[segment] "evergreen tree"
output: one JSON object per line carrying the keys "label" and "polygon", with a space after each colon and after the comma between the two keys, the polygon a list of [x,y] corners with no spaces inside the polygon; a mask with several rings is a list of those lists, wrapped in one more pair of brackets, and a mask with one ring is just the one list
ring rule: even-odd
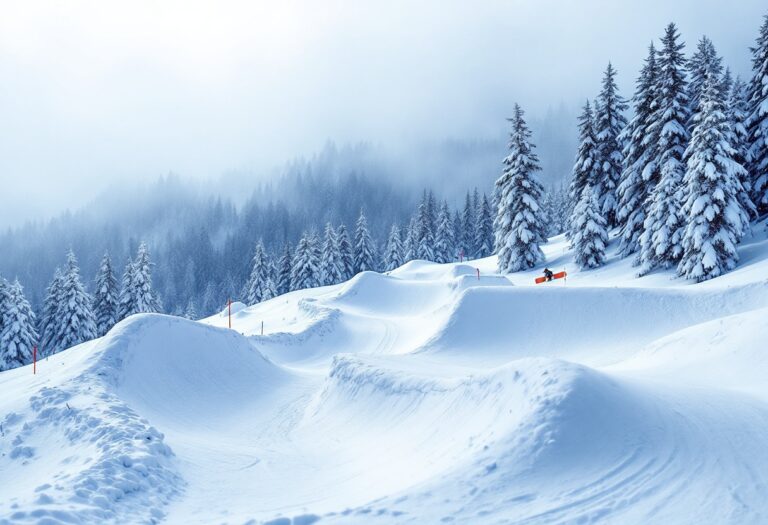
{"label": "evergreen tree", "polygon": [[734,160],[745,169],[740,175],[741,189],[738,196],[739,202],[747,213],[750,218],[757,218],[757,209],[751,198],[751,186],[747,170],[748,162],[748,135],[747,128],[748,106],[746,86],[738,76],[731,84],[731,89],[728,95],[726,107],[726,114],[729,124],[729,141],[734,150]]}
{"label": "evergreen tree", "polygon": [[384,270],[389,271],[393,270],[404,264],[404,248],[401,236],[400,228],[395,224],[393,224],[390,232],[385,250],[384,263]]}
{"label": "evergreen tree", "polygon": [[498,254],[498,267],[500,272],[513,272],[531,268],[545,257],[538,244],[545,241],[544,234],[545,229],[539,204],[543,189],[535,174],[540,169],[537,156],[533,150],[534,146],[530,141],[531,133],[523,117],[523,110],[516,103],[513,118],[509,119],[512,124],[511,140],[509,144],[510,152],[504,161],[505,168],[503,174],[496,182],[496,192],[498,196],[498,212],[494,223],[495,243]]}
{"label": "evergreen tree", "polygon": [[137,312],[134,281],[134,267],[133,262],[129,256],[126,263],[121,282],[121,286],[118,301],[118,320],[122,320]]}
{"label": "evergreen tree", "polygon": [[262,302],[265,298],[266,285],[271,273],[271,264],[264,248],[263,241],[260,240],[256,245],[254,253],[251,262],[251,271],[247,282],[245,291],[243,295],[248,305],[253,305]]}
{"label": "evergreen tree", "polygon": [[734,80],[731,72],[730,67],[726,67],[722,77],[721,86],[721,92],[723,99],[727,101],[730,98],[734,84]]}
{"label": "evergreen tree", "polygon": [[292,263],[291,286],[293,290],[300,290],[320,286],[319,277],[319,259],[316,247],[314,245],[314,239],[312,234],[305,232],[301,238],[294,254]]}
{"label": "evergreen tree", "polygon": [[736,151],[730,144],[730,131],[722,97],[720,80],[717,69],[713,67],[706,78],[692,138],[686,151],[687,169],[684,180],[686,196],[682,211],[688,219],[683,236],[683,256],[678,266],[678,273],[686,278],[701,281],[716,277],[734,268],[738,260],[737,245],[749,219],[738,199],[741,188],[740,178],[745,170],[735,159]]}
{"label": "evergreen tree", "polygon": [[219,312],[226,306],[225,302],[221,300],[218,290],[214,282],[209,281],[205,288],[203,295],[202,307],[203,309],[203,317],[208,316]]}
{"label": "evergreen tree", "polygon": [[753,74],[749,87],[749,116],[748,121],[749,163],[748,167],[750,183],[751,199],[757,208],[760,215],[768,212],[768,15],[766,15],[761,26],[755,47],[751,48]]}
{"label": "evergreen tree", "polygon": [[587,185],[584,189],[575,209],[573,215],[574,226],[571,243],[574,253],[575,262],[582,269],[597,268],[605,263],[605,252],[608,242],[607,224],[599,208],[599,203],[596,195],[591,186]]}
{"label": "evergreen tree", "polygon": [[[0,274],[0,333],[2,333],[3,327],[3,322],[4,314],[9,307],[10,296],[9,295],[10,291],[9,289],[10,285]],[[0,352],[3,350],[0,348]]]}
{"label": "evergreen tree", "polygon": [[404,256],[404,263],[418,258],[417,229],[418,231],[417,221],[415,217],[412,217],[407,228],[404,246],[405,255]]}
{"label": "evergreen tree", "polygon": [[95,319],[91,307],[91,299],[85,290],[80,277],[80,271],[74,253],[70,250],[67,256],[67,268],[61,286],[61,301],[57,310],[57,315],[60,319],[61,330],[59,334],[60,340],[59,348],[63,350],[93,339],[97,336]]}
{"label": "evergreen tree", "polygon": [[337,236],[342,273],[342,281],[348,280],[355,275],[355,267],[354,252],[345,226],[342,223],[338,228]]}
{"label": "evergreen tree", "polygon": [[103,257],[95,279],[95,283],[93,299],[93,310],[96,322],[97,336],[100,337],[104,335],[117,323],[118,305],[118,298],[119,294],[117,280],[114,274],[110,257],[107,252]]}
{"label": "evergreen tree", "polygon": [[433,214],[432,194],[425,191],[418,208],[417,219],[416,254],[416,258],[431,261],[435,261],[435,222]]}
{"label": "evergreen tree", "polygon": [[[584,189],[588,185],[594,185],[598,177],[597,147],[594,129],[594,116],[590,102],[587,99],[578,120],[579,136],[579,144],[578,153],[572,171],[572,175],[569,187],[569,198],[572,204],[568,207],[572,212],[580,199]],[[572,238],[574,232],[573,227],[568,229],[568,238]],[[575,216],[568,220],[570,224],[575,225]]]}
{"label": "evergreen tree", "polygon": [[340,253],[337,235],[335,230],[330,223],[326,223],[325,236],[322,250],[320,270],[321,276],[321,283],[324,285],[330,285],[339,283],[344,280],[343,264]]}
{"label": "evergreen tree", "polygon": [[477,249],[476,257],[483,258],[493,255],[494,251],[494,243],[493,216],[490,204],[487,195],[484,194],[480,203],[479,213],[476,222],[476,234],[475,245]]}
{"label": "evergreen tree", "polygon": [[658,100],[658,70],[655,47],[651,43],[647,57],[636,84],[636,90],[633,98],[634,108],[634,116],[625,129],[624,134],[624,168],[621,182],[618,188],[619,203],[617,211],[617,219],[622,226],[620,236],[619,253],[623,258],[640,250],[640,237],[643,231],[649,197],[658,182],[658,170],[656,164],[657,147],[659,130],[652,127]]}
{"label": "evergreen tree", "polygon": [[135,302],[135,313],[158,313],[161,309],[159,299],[152,285],[152,268],[154,265],[150,260],[150,256],[146,244],[142,242],[139,246],[136,258],[133,264],[133,268],[132,285],[134,290],[133,295]]}
{"label": "evergreen tree", "polygon": [[713,74],[719,78],[723,71],[722,60],[718,55],[712,42],[707,36],[703,36],[698,42],[696,50],[688,62],[689,81],[688,88],[688,95],[690,107],[690,112],[687,124],[689,134],[692,133],[695,125],[695,118],[701,108],[701,100],[708,75]]}
{"label": "evergreen tree", "polygon": [[462,250],[461,241],[463,237],[462,223],[461,219],[461,215],[458,210],[454,210],[452,222],[453,222],[454,240],[455,240],[454,251],[454,257],[458,260]]}
{"label": "evergreen tree", "polygon": [[375,270],[376,253],[375,246],[371,238],[368,230],[366,218],[362,210],[356,224],[354,254],[354,261],[355,273],[366,271],[371,271]]}
{"label": "evergreen tree", "polygon": [[476,229],[475,226],[475,219],[476,215],[473,208],[469,192],[467,192],[464,207],[461,216],[461,229],[462,235],[459,241],[459,249],[463,252],[465,260],[471,259],[474,255],[476,250],[474,245]]}
{"label": "evergreen tree", "polygon": [[187,305],[184,315],[185,318],[191,320],[198,320],[198,315],[196,306],[194,300],[190,300]]}
{"label": "evergreen tree", "polygon": [[268,276],[263,289],[262,301],[266,301],[275,297],[278,295],[275,283],[271,276]]}
{"label": "evergreen tree", "polygon": [[23,293],[23,288],[17,279],[12,285],[4,284],[6,299],[0,299],[5,305],[0,311],[3,318],[0,333],[0,371],[6,370],[27,364],[32,361],[34,347],[37,343],[38,336],[35,326],[35,315],[29,303]]}
{"label": "evergreen tree", "polygon": [[62,289],[64,277],[59,268],[56,268],[53,278],[47,289],[43,305],[40,335],[41,333],[40,345],[41,355],[53,355],[61,350],[61,318],[58,314],[59,309],[62,302]]}
{"label": "evergreen tree", "polygon": [[293,256],[290,243],[286,242],[284,245],[283,253],[278,262],[277,274],[276,291],[278,295],[284,294],[289,292],[293,289],[291,280],[292,270],[292,262]]}
{"label": "evergreen tree", "polygon": [[682,52],[684,44],[678,41],[679,36],[675,25],[670,23],[666,29],[658,59],[659,74],[658,79],[658,106],[654,112],[649,130],[653,134],[658,133],[658,147],[656,158],[660,178],[650,197],[650,203],[640,239],[640,250],[637,262],[640,264],[639,275],[644,275],[659,266],[667,268],[678,262],[682,254],[681,240],[683,223],[680,213],[680,204],[683,198],[682,181],[685,170],[683,157],[689,137],[685,124],[688,120],[689,112],[685,75],[685,59]]}
{"label": "evergreen tree", "polygon": [[618,89],[615,81],[616,71],[609,62],[603,80],[603,84],[595,114],[596,166],[596,177],[594,187],[598,196],[600,209],[607,222],[609,228],[616,227],[618,223],[616,217],[618,202],[616,193],[621,177],[623,160],[622,145],[620,139],[621,133],[627,123],[623,113],[627,108],[627,103],[618,93]]}
{"label": "evergreen tree", "polygon": [[443,202],[439,210],[437,218],[437,225],[435,241],[434,261],[438,263],[447,263],[453,261],[453,247],[455,244],[453,237],[453,226],[450,211],[447,202]]}

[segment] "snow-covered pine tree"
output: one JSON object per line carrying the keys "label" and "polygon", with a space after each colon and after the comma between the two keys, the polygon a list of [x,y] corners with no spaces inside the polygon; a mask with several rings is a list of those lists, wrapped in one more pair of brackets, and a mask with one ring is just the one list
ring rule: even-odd
{"label": "snow-covered pine tree", "polygon": [[560,233],[566,233],[568,228],[570,213],[570,203],[567,190],[562,183],[559,189],[559,199],[560,205],[558,209],[560,229]]}
{"label": "snow-covered pine tree", "polygon": [[417,241],[418,231],[417,233],[418,227],[416,218],[412,217],[407,227],[404,245],[404,263],[418,258],[418,246]]}
{"label": "snow-covered pine tree", "polygon": [[196,306],[194,300],[190,300],[187,305],[184,314],[184,318],[191,320],[198,320],[198,315]]}
{"label": "snow-covered pine tree", "polygon": [[584,189],[578,203],[573,212],[574,227],[570,246],[574,249],[574,258],[577,265],[582,269],[597,268],[605,263],[605,252],[608,242],[607,223],[599,208],[599,202],[592,187],[588,184]]}
{"label": "snow-covered pine tree", "polygon": [[765,15],[755,46],[751,49],[753,74],[748,88],[749,114],[748,122],[749,160],[748,167],[750,183],[751,199],[757,208],[759,214],[768,213],[768,15]]}
{"label": "snow-covered pine tree", "polygon": [[373,241],[368,231],[367,220],[364,213],[362,209],[356,224],[354,252],[354,263],[355,273],[366,271],[374,271],[376,260],[376,249]]}
{"label": "snow-covered pine tree", "polygon": [[623,161],[622,144],[620,138],[622,131],[628,122],[623,114],[628,107],[627,103],[619,94],[615,79],[616,71],[609,62],[604,75],[602,89],[599,95],[595,113],[595,127],[594,131],[596,143],[596,179],[594,185],[594,189],[598,197],[601,212],[605,218],[609,228],[617,227],[618,223],[616,217],[618,203],[617,190],[621,177]]}
{"label": "snow-covered pine tree", "polygon": [[320,270],[321,275],[320,279],[322,284],[327,285],[337,284],[344,281],[343,268],[336,231],[329,222],[327,224],[325,230],[321,259]]}
{"label": "snow-covered pine tree", "polygon": [[337,236],[342,274],[342,281],[348,280],[355,275],[355,268],[354,251],[346,228],[344,224],[342,224],[338,227]]}
{"label": "snow-covered pine tree", "polygon": [[134,267],[132,259],[129,257],[126,263],[122,277],[120,291],[118,301],[118,322],[137,312],[136,305],[134,282]]}
{"label": "snow-covered pine tree", "polygon": [[60,269],[56,268],[53,278],[46,291],[40,323],[40,351],[41,355],[53,355],[62,349],[60,344],[61,340],[61,318],[57,315],[62,302],[62,289],[64,277]]}
{"label": "snow-covered pine tree", "polygon": [[95,280],[93,299],[93,310],[96,322],[97,336],[100,337],[104,335],[117,323],[118,305],[119,294],[117,280],[114,274],[111,259],[108,253],[105,253],[100,264]]}
{"label": "snow-covered pine tree", "polygon": [[286,242],[284,245],[283,252],[278,262],[277,269],[277,274],[276,291],[278,295],[284,294],[290,292],[292,289],[291,283],[292,263],[293,256],[290,243]]}
{"label": "snow-covered pine tree", "polygon": [[149,251],[145,243],[142,242],[139,246],[136,258],[133,264],[133,273],[132,282],[135,305],[135,313],[156,313],[160,311],[160,302],[156,292],[153,288],[152,281],[152,267],[155,265],[151,262]]}
{"label": "snow-covered pine tree", "polygon": [[312,288],[320,286],[319,277],[319,258],[314,243],[314,235],[306,231],[302,236],[297,246],[294,254],[292,263],[291,286],[293,290]]}
{"label": "snow-covered pine tree", "polygon": [[[584,104],[578,120],[579,138],[579,146],[577,156],[572,171],[571,180],[569,186],[569,194],[571,216],[580,199],[584,189],[588,185],[594,185],[598,177],[597,172],[598,168],[596,154],[596,142],[594,128],[594,114],[589,99]],[[567,230],[567,237],[571,239],[575,228],[570,226]],[[571,225],[575,225],[573,216],[568,220]]]}
{"label": "snow-covered pine tree", "polygon": [[275,283],[272,276],[268,276],[263,289],[262,301],[266,301],[275,297],[278,295]]}
{"label": "snow-covered pine tree", "polygon": [[473,207],[469,191],[466,194],[464,207],[461,216],[461,227],[462,237],[458,240],[459,248],[463,252],[465,261],[473,258],[476,250],[475,241],[476,228],[475,223],[476,214]]}
{"label": "snow-covered pine tree", "polygon": [[61,288],[61,301],[56,313],[59,318],[61,330],[59,334],[60,340],[59,349],[63,350],[97,337],[96,325],[91,305],[91,299],[85,290],[80,277],[80,271],[74,253],[70,250],[67,256],[67,269],[63,277]]}
{"label": "snow-covered pine tree", "polygon": [[748,164],[748,140],[747,121],[748,113],[747,90],[745,83],[738,77],[732,82],[730,91],[727,95],[726,114],[729,124],[729,141],[735,151],[734,160],[746,169],[740,175],[741,188],[738,198],[740,203],[751,219],[757,218],[757,209],[751,198],[751,186],[747,170]]}
{"label": "snow-covered pine tree", "polygon": [[461,221],[461,215],[458,209],[454,209],[452,218],[454,235],[455,242],[454,251],[454,256],[458,261],[462,248],[461,241],[463,234],[462,226]]}
{"label": "snow-covered pine tree", "polygon": [[[228,271],[225,275],[218,288],[219,292],[216,296],[226,298],[227,301],[231,300],[234,303],[237,299],[238,295],[238,286],[234,277],[231,272]],[[245,290],[241,289],[239,293],[241,293]]]}
{"label": "snow-covered pine tree", "polygon": [[226,305],[226,301],[222,301],[219,292],[215,283],[211,281],[209,281],[204,289],[202,301],[202,312],[204,317],[221,311]]}
{"label": "snow-covered pine tree", "polygon": [[682,252],[681,244],[683,224],[680,208],[683,199],[682,184],[685,168],[683,157],[689,138],[686,126],[689,114],[685,74],[685,58],[682,52],[685,44],[678,42],[679,36],[675,24],[669,24],[666,28],[658,58],[658,104],[652,117],[649,132],[654,135],[658,132],[658,147],[655,160],[660,178],[650,197],[640,241],[640,249],[637,260],[640,267],[637,275],[644,275],[657,267],[667,268],[679,262]]}
{"label": "snow-covered pine tree", "polygon": [[270,277],[271,269],[271,264],[264,248],[263,241],[259,240],[255,247],[254,254],[251,260],[251,271],[243,295],[248,305],[253,305],[262,302],[265,298],[265,294],[266,280]]}
{"label": "snow-covered pine tree", "polygon": [[400,229],[397,224],[393,224],[390,231],[385,250],[384,261],[384,270],[389,271],[393,270],[401,266],[404,262],[404,247],[402,242]]}
{"label": "snow-covered pine tree", "polygon": [[640,237],[643,231],[649,197],[658,182],[658,170],[656,164],[657,146],[659,129],[651,128],[657,103],[658,68],[656,59],[657,53],[652,42],[649,47],[648,54],[636,83],[636,88],[633,98],[634,116],[623,132],[624,150],[624,168],[618,190],[619,203],[617,211],[617,219],[621,225],[619,253],[622,257],[626,257],[640,250]]}
{"label": "snow-covered pine tree", "polygon": [[736,152],[730,143],[730,128],[722,98],[720,77],[714,67],[705,80],[703,92],[700,97],[699,111],[695,118],[695,128],[686,153],[687,169],[684,179],[685,197],[682,212],[687,219],[682,241],[683,255],[677,269],[680,275],[700,282],[720,275],[734,268],[738,260],[737,245],[750,219],[737,198],[742,188],[740,180],[745,170],[735,159]]}
{"label": "snow-covered pine tree", "polygon": [[432,195],[427,193],[425,189],[417,211],[416,248],[416,258],[431,261],[435,260],[435,226],[433,218],[431,199]]}
{"label": "snow-covered pine tree", "polygon": [[722,59],[718,56],[712,41],[706,36],[702,36],[697,45],[696,50],[688,61],[687,68],[689,74],[688,95],[690,109],[688,122],[686,123],[689,133],[692,134],[696,121],[695,117],[701,109],[701,105],[700,101],[704,90],[708,75],[714,73],[719,78],[723,72]]}
{"label": "snow-covered pine tree", "polygon": [[478,219],[481,209],[482,200],[481,199],[479,189],[475,187],[472,194],[472,211],[473,217],[472,217],[474,228],[471,241],[472,251],[472,257],[477,259],[477,252],[479,248],[477,245],[477,237]]}
{"label": "snow-covered pine tree", "polygon": [[476,234],[475,245],[477,249],[476,257],[480,258],[489,257],[494,253],[494,241],[493,216],[490,204],[487,195],[483,194],[482,200],[480,202],[479,214],[476,220]]}
{"label": "snow-covered pine tree", "polygon": [[723,100],[728,101],[731,95],[733,87],[734,81],[730,68],[726,66],[724,72],[722,76],[721,85],[721,91]]}
{"label": "snow-covered pine tree", "polygon": [[[8,307],[9,295],[9,290],[10,284],[0,274],[0,334],[3,329],[3,319],[4,313]],[[1,347],[0,351],[2,351]]]}
{"label": "snow-covered pine tree", "polygon": [[502,175],[495,183],[498,197],[498,211],[494,223],[495,243],[498,255],[498,268],[500,272],[513,272],[531,268],[545,258],[538,244],[545,241],[545,225],[542,220],[542,213],[539,203],[544,190],[536,175],[540,168],[536,154],[533,150],[534,146],[530,141],[531,133],[524,119],[523,110],[515,103],[513,118],[509,119],[512,125],[509,147],[510,153],[504,160],[505,168]]}
{"label": "snow-covered pine tree", "polygon": [[437,223],[435,240],[434,261],[438,263],[447,263],[453,261],[453,247],[455,243],[453,236],[453,226],[451,218],[450,210],[446,201],[441,204],[437,217]]}
{"label": "snow-covered pine tree", "polygon": [[32,361],[33,349],[37,343],[38,335],[35,326],[35,315],[29,303],[23,293],[23,289],[19,281],[15,280],[12,284],[6,286],[7,292],[7,297],[3,311],[2,331],[0,329],[0,371],[6,370],[27,364]]}
{"label": "snow-covered pine tree", "polygon": [[552,224],[551,217],[551,213],[553,204],[551,186],[545,188],[542,197],[541,202],[539,203],[542,210],[542,214],[544,222],[546,226],[545,234],[548,239],[552,235],[551,230]]}

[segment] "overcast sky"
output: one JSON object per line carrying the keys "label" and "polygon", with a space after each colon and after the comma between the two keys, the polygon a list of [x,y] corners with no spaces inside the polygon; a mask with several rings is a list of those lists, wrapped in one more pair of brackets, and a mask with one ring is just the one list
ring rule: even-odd
{"label": "overcast sky", "polygon": [[658,38],[669,21],[677,22],[690,50],[702,33],[710,36],[728,64],[739,73],[749,73],[749,50],[766,9],[764,0],[715,1],[711,0],[449,1],[223,1],[0,1],[0,229],[32,217],[49,217],[67,207],[76,209],[112,182],[153,179],[170,171],[192,177],[216,177],[229,169],[262,169],[317,150],[329,139],[338,143],[368,141],[393,147],[447,138],[498,137],[513,103],[518,100],[532,116],[562,102],[575,105],[597,92],[603,68],[610,59],[618,69],[622,91],[628,97],[650,40]]}

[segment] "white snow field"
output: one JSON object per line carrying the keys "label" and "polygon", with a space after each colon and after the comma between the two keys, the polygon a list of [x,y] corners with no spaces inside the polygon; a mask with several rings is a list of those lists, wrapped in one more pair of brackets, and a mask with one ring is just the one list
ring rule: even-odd
{"label": "white snow field", "polygon": [[137,315],[119,324],[107,336],[41,361],[35,376],[29,366],[0,374],[0,523],[249,523],[274,525],[496,523],[763,524],[768,522],[768,245],[762,226],[740,246],[741,263],[733,273],[699,285],[677,279],[671,270],[636,279],[630,261],[611,258],[603,269],[578,272],[560,236],[544,247],[550,269],[568,269],[568,280],[532,285],[542,269],[505,276],[494,275],[494,259],[444,265],[415,261],[387,275],[364,273],[341,285],[291,293],[249,308],[234,305],[231,331],[225,313],[197,323],[162,315]]}

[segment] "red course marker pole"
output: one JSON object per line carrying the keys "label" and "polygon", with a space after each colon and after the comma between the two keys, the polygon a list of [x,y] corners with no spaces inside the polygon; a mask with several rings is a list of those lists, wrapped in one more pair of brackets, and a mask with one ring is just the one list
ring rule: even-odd
{"label": "red course marker pole", "polygon": [[37,346],[34,346],[33,349],[33,375],[37,374],[36,373],[36,364],[37,350]]}

